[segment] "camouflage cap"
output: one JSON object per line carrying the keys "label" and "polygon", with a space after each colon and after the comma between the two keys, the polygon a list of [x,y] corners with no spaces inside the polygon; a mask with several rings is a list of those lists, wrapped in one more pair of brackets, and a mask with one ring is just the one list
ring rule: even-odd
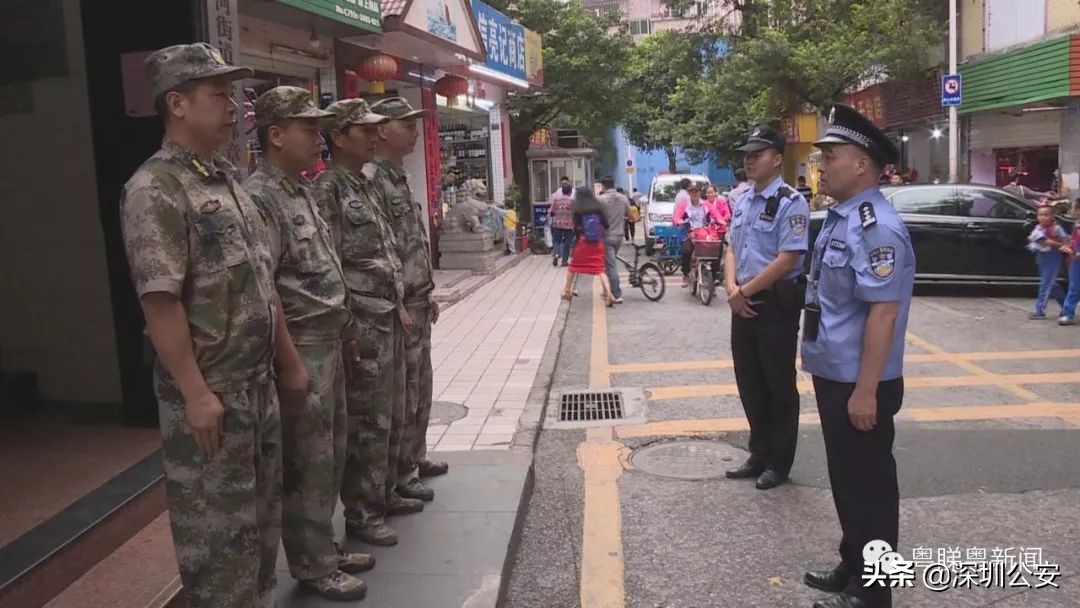
{"label": "camouflage cap", "polygon": [[295,119],[323,119],[335,116],[330,112],[318,108],[310,92],[304,88],[292,86],[279,86],[265,92],[256,99],[254,106],[256,125],[261,127],[276,124]]}
{"label": "camouflage cap", "polygon": [[225,62],[219,50],[208,44],[202,42],[169,46],[152,53],[145,59],[144,63],[152,94],[155,98],[190,81],[220,76],[226,76],[235,80],[251,76],[254,72],[249,68],[230,65]]}
{"label": "camouflage cap", "polygon": [[414,110],[408,101],[401,97],[393,97],[380,100],[376,102],[371,106],[371,110],[392,120],[402,120],[417,117],[427,113],[427,110]]}
{"label": "camouflage cap", "polygon": [[389,121],[388,117],[373,113],[370,106],[365,100],[358,98],[350,98],[337,101],[326,108],[333,116],[327,120],[327,128],[340,130],[352,124],[367,125],[381,124]]}

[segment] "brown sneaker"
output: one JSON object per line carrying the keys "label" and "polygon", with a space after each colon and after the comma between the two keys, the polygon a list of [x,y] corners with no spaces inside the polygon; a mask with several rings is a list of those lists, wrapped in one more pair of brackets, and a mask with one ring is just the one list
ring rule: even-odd
{"label": "brown sneaker", "polygon": [[448,464],[445,462],[435,462],[427,460],[421,460],[418,466],[419,472],[419,477],[426,478],[438,476],[446,474],[448,471]]}
{"label": "brown sneaker", "polygon": [[435,495],[433,490],[418,478],[414,478],[405,485],[399,485],[397,488],[397,493],[404,498],[409,499],[417,499],[425,502],[429,502],[433,500]]}
{"label": "brown sneaker", "polygon": [[317,593],[324,599],[331,601],[350,601],[363,599],[366,594],[366,584],[360,580],[341,571],[337,570],[322,578],[300,581],[300,585]]}
{"label": "brown sneaker", "polygon": [[422,501],[414,498],[406,498],[401,496],[396,492],[387,507],[386,514],[390,516],[402,515],[418,513],[423,511],[424,506]]}
{"label": "brown sneaker", "polygon": [[364,553],[345,552],[337,543],[334,544],[337,555],[338,568],[343,572],[350,574],[358,574],[373,569],[376,563],[374,556]]}
{"label": "brown sneaker", "polygon": [[382,546],[392,546],[398,544],[398,535],[388,526],[384,523],[372,524],[365,524],[355,521],[346,520],[346,532],[347,536],[358,539],[362,542],[373,545]]}

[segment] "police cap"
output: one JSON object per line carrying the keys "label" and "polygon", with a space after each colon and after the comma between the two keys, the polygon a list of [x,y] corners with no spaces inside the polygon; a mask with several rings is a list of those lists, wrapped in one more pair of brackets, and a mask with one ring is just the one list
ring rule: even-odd
{"label": "police cap", "polygon": [[771,148],[774,149],[782,154],[786,145],[786,138],[778,131],[772,127],[767,125],[758,125],[753,128],[748,136],[745,144],[737,150],[747,153],[752,153]]}
{"label": "police cap", "polygon": [[888,137],[869,119],[851,107],[841,104],[834,104],[828,107],[828,126],[825,136],[813,144],[818,147],[833,145],[854,145],[865,150],[875,162],[882,166],[896,163],[899,156],[899,152],[894,142]]}

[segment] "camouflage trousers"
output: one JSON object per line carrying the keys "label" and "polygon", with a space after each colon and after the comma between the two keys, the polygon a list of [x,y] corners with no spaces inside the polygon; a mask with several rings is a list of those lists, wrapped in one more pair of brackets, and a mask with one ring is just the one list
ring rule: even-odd
{"label": "camouflage trousers", "polygon": [[190,608],[267,608],[275,606],[275,568],[281,531],[281,502],[282,458],[280,410],[275,386],[269,370],[240,390],[216,393],[224,407],[223,430],[220,449],[211,460],[203,456],[186,430],[185,401],[176,385],[159,370],[155,375],[155,391],[158,399],[167,497],[172,532],[183,588]]}
{"label": "camouflage trousers", "polygon": [[338,569],[334,543],[335,534],[331,522],[337,503],[345,459],[347,423],[345,397],[345,380],[341,341],[309,345],[296,345],[311,380],[310,394],[303,410],[283,420],[283,516],[282,539],[291,575],[300,581],[321,578]]}
{"label": "camouflage trousers", "polygon": [[407,310],[414,323],[413,333],[406,338],[405,352],[406,368],[406,386],[404,432],[404,438],[398,468],[398,483],[403,485],[416,476],[419,462],[426,457],[427,450],[426,435],[431,413],[433,386],[433,372],[431,358],[432,308],[429,302],[425,301],[407,305]]}
{"label": "camouflage trousers", "polygon": [[362,358],[355,368],[346,374],[348,429],[345,467],[341,490],[346,519],[361,520],[367,525],[383,523],[389,499],[395,494],[399,457],[403,436],[405,399],[404,331],[396,310],[385,313],[362,312],[354,315]]}

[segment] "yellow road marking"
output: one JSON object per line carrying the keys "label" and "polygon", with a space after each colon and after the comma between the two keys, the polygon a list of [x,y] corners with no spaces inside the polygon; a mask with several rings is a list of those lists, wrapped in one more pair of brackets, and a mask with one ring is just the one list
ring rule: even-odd
{"label": "yellow road marking", "polygon": [[606,316],[606,307],[603,296],[603,290],[599,280],[593,279],[592,294],[593,309],[592,314],[592,325],[589,384],[590,388],[610,388],[610,381],[608,349],[608,336]]}
{"label": "yellow road marking", "polygon": [[[944,388],[990,386],[1000,386],[1011,390],[1017,388],[1025,394],[1020,397],[1035,396],[1028,401],[1037,401],[1041,399],[1038,395],[1019,386],[1021,384],[1047,384],[1080,383],[1080,372],[1067,373],[993,374],[952,376],[904,377],[905,388]],[[648,388],[650,400],[657,401],[688,398],[730,396],[739,395],[736,382],[723,384],[671,386]],[[813,394],[813,383],[800,381],[797,386],[802,394]]]}
{"label": "yellow road marking", "polygon": [[[910,354],[905,356],[905,362],[917,363],[938,362],[949,362],[955,359],[970,361],[1009,361],[1050,359],[1080,357],[1080,349],[1061,349],[1057,350],[1001,351],[954,353],[949,352]],[[703,360],[643,362],[608,365],[609,373],[616,374],[704,370],[711,369],[725,369],[733,367],[733,359],[717,359],[713,360]],[[797,358],[797,366],[801,362]]]}
{"label": "yellow road marking", "polygon": [[[967,421],[974,420],[1034,418],[1059,418],[1073,424],[1080,422],[1080,404],[1068,404],[1043,402],[1015,405],[985,405],[921,408],[902,408],[896,419],[924,422]],[[615,433],[619,439],[661,436],[688,436],[749,430],[749,425],[744,417],[733,418],[676,420],[655,422],[638,425],[615,427]],[[805,413],[800,416],[800,424],[815,425],[820,423],[816,413]]]}
{"label": "yellow road marking", "polygon": [[[956,357],[942,348],[908,331],[907,340],[916,345],[935,354],[948,356],[949,362],[960,367],[965,370],[977,375],[989,377],[1001,377],[969,361]],[[1009,390],[1018,396],[1029,401],[1036,401],[1040,399],[1039,395],[1019,385],[1019,383],[1013,384],[1002,383],[998,385]]]}
{"label": "yellow road marking", "polygon": [[586,441],[580,444],[577,451],[578,462],[584,476],[584,508],[580,584],[580,601],[582,608],[623,608],[625,604],[623,547],[621,535],[621,519],[618,480],[623,470],[622,462],[624,446],[613,440],[610,428],[595,428],[587,430]]}

